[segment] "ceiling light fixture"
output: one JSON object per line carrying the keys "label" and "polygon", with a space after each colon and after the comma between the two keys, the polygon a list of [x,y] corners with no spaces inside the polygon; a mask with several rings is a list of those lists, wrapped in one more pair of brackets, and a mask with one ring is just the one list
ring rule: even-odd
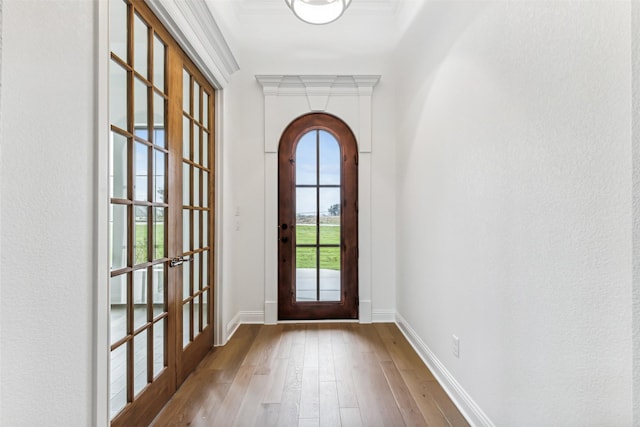
{"label": "ceiling light fixture", "polygon": [[350,5],[351,0],[285,0],[289,7],[298,18],[307,23],[318,25],[331,23],[339,18]]}

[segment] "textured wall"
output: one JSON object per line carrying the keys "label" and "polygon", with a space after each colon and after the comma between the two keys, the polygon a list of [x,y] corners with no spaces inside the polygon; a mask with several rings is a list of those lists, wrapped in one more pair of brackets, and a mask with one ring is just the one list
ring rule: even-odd
{"label": "textured wall", "polygon": [[[3,24],[3,14],[2,10],[3,0],[0,0],[0,166],[2,163],[2,120],[2,87],[3,79],[2,81],[3,56],[2,52]],[[0,396],[2,396],[2,353],[0,350]],[[2,305],[2,264],[0,261],[0,308]],[[2,212],[2,175],[0,172],[0,213]],[[3,425],[2,405],[0,405],[0,425]],[[0,343],[2,343],[2,323],[0,320]],[[2,216],[0,215],[0,237],[2,234]],[[0,259],[2,259],[2,246],[0,243]]]}
{"label": "textured wall", "polygon": [[[632,55],[632,130],[633,152],[633,312],[634,316],[633,323],[633,382],[634,426],[640,426],[640,32],[632,30],[632,46],[631,51]],[[632,18],[631,29],[640,28],[640,3],[632,1]]]}
{"label": "textured wall", "polygon": [[1,391],[0,406],[3,426],[91,426],[92,394],[92,275],[94,258],[91,238],[93,226],[92,197],[94,189],[93,171],[94,123],[94,3],[86,0],[25,1],[3,0],[1,130],[0,191],[2,195],[0,243],[2,344],[0,348]]}
{"label": "textured wall", "polygon": [[[631,197],[630,6],[628,2],[434,2],[427,2],[404,39],[397,60],[400,70],[398,99],[397,310],[475,402],[497,426],[622,426],[631,424]],[[460,337],[460,358],[454,358],[451,350],[451,334]]]}

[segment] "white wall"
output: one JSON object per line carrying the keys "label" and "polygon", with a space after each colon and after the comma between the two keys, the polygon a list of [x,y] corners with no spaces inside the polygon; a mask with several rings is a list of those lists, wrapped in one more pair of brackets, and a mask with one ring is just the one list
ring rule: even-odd
{"label": "white wall", "polygon": [[[631,425],[631,191],[630,6],[628,2],[429,2],[424,7],[402,42],[398,56],[397,197],[397,311],[467,395],[496,426],[622,426]],[[460,358],[452,356],[451,334],[460,337]]]}
{"label": "white wall", "polygon": [[[640,33],[632,30],[632,47],[631,51],[632,59],[632,130],[633,152],[633,267],[633,377],[634,426],[640,426],[640,138]],[[632,1],[632,29],[640,28],[640,3]]]}
{"label": "white wall", "polygon": [[94,38],[95,32],[94,3],[86,0],[30,1],[3,0],[2,9],[2,73],[1,124],[2,157],[0,161],[0,191],[2,195],[0,243],[2,344],[0,350],[0,398],[1,426],[86,426],[92,424],[92,299],[94,260],[93,250],[94,134]]}
{"label": "white wall", "polygon": [[[372,308],[374,318],[393,313],[395,308],[395,206],[388,201],[394,199],[395,168],[393,87],[386,78],[390,73],[389,56],[369,54],[362,57],[343,56],[330,48],[335,45],[328,41],[326,53],[336,56],[328,59],[321,51],[316,59],[307,56],[300,50],[293,50],[281,45],[271,45],[266,42],[261,45],[242,45],[236,53],[241,69],[232,76],[226,95],[227,105],[225,125],[228,132],[225,143],[225,168],[223,214],[225,218],[224,275],[225,292],[233,292],[232,307],[244,314],[244,320],[259,320],[264,309],[265,263],[264,235],[265,228],[264,105],[262,89],[254,77],[259,74],[339,74],[382,74],[382,79],[373,92],[372,208],[372,255],[373,259]],[[235,216],[238,207],[241,215]]]}

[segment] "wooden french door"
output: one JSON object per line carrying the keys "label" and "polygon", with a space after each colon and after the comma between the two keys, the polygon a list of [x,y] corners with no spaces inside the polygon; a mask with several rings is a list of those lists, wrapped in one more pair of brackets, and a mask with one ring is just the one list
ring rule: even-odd
{"label": "wooden french door", "polygon": [[331,115],[322,113],[311,113],[297,119],[288,126],[280,140],[278,160],[279,167],[278,312],[279,320],[318,319],[354,319],[358,317],[358,235],[357,212],[358,201],[357,180],[357,145],[353,133],[343,121]]}
{"label": "wooden french door", "polygon": [[112,426],[148,425],[213,344],[212,309],[213,176],[214,154],[213,126],[214,90],[148,8],[142,0],[110,0],[110,162],[110,204],[109,227],[110,281],[110,413]]}

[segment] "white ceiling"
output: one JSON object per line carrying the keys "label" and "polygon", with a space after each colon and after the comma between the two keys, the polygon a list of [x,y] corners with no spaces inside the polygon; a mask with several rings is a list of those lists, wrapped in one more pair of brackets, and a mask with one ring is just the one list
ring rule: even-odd
{"label": "white ceiling", "polygon": [[[237,0],[233,2],[239,14],[246,13],[272,13],[283,14],[288,11],[284,0]],[[349,10],[355,13],[371,13],[394,14],[398,6],[399,0],[353,0]]]}
{"label": "white ceiling", "polygon": [[299,60],[325,60],[338,59],[347,56],[370,57],[374,55],[384,55],[392,50],[424,0],[353,0],[350,6],[341,18],[331,24],[318,26],[307,24],[297,19],[289,9],[284,0],[206,0],[232,49],[238,57],[242,69],[243,65],[242,51],[251,57],[257,52],[265,54],[286,54]]}

